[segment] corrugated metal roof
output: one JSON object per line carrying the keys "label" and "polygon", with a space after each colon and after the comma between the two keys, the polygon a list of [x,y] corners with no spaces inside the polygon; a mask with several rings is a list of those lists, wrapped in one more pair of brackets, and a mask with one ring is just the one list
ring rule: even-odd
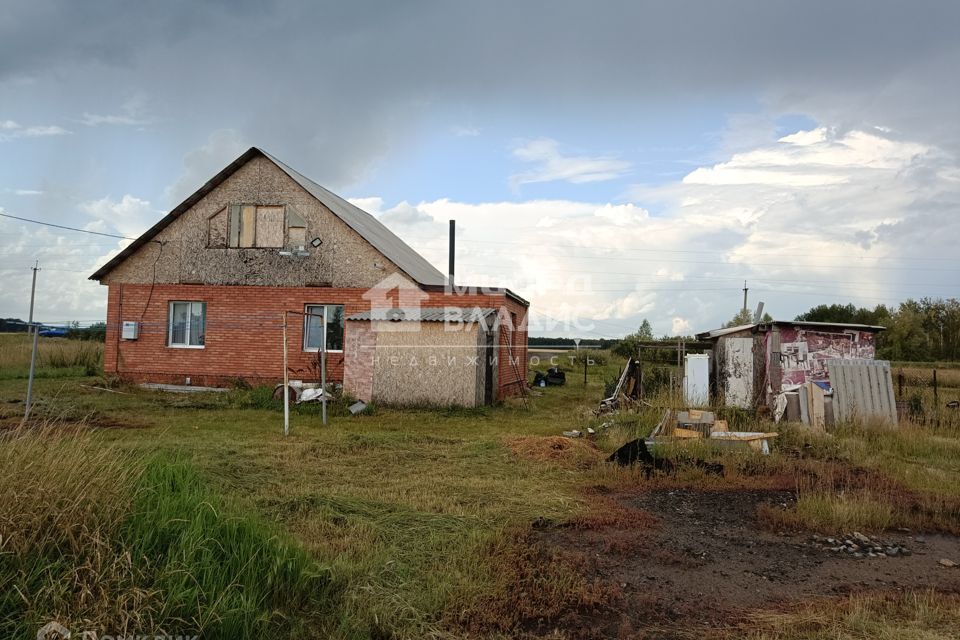
{"label": "corrugated metal roof", "polygon": [[774,324],[779,325],[829,327],[868,331],[885,331],[886,327],[875,325],[870,325],[850,323],[825,322],[805,321],[774,321],[762,324],[772,325]]}
{"label": "corrugated metal roof", "polygon": [[393,308],[375,309],[354,314],[347,317],[347,321],[369,321],[374,320],[432,322],[454,322],[471,323],[484,321],[489,317],[496,314],[496,309],[486,308],[438,307],[440,308],[421,308],[407,309]]}
{"label": "corrugated metal roof", "polygon": [[696,337],[701,340],[717,338],[746,330],[755,329],[760,332],[767,331],[772,325],[785,326],[793,326],[823,328],[833,328],[850,330],[869,331],[877,332],[887,330],[882,326],[845,323],[804,321],[773,321],[764,323],[739,325],[735,327],[723,328],[697,334]]}
{"label": "corrugated metal roof", "polygon": [[447,279],[443,274],[372,215],[366,212],[306,177],[265,151],[259,150],[268,158],[366,240],[418,283],[429,285],[444,285]]}
{"label": "corrugated metal roof", "polygon": [[724,328],[714,330],[697,334],[696,337],[701,340],[705,339],[716,338],[754,328],[757,325],[750,323],[752,324],[739,325],[739,326]]}
{"label": "corrugated metal roof", "polygon": [[273,162],[303,188],[322,203],[356,232],[420,285],[445,285],[445,276],[425,259],[393,233],[376,218],[304,176],[273,156],[258,148],[252,147],[220,172],[112,259],[90,276],[91,280],[101,280],[114,268],[155,236],[184,212],[188,210],[250,160],[258,156],[266,157]]}

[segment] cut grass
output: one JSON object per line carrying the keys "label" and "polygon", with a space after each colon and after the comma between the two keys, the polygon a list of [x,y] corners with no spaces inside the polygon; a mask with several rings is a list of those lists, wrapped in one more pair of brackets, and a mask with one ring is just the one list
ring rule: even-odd
{"label": "cut grass", "polygon": [[[512,637],[536,624],[533,608],[602,611],[598,596],[617,600],[605,585],[585,581],[575,562],[550,550],[530,548],[529,528],[534,523],[563,523],[583,530],[625,524],[634,531],[654,524],[618,510],[601,488],[645,490],[652,487],[688,486],[719,491],[729,488],[805,488],[812,497],[819,488],[828,496],[847,496],[869,489],[882,501],[890,490],[949,506],[951,496],[959,496],[960,468],[957,432],[913,427],[899,430],[841,429],[829,437],[778,425],[773,455],[679,449],[670,453],[674,460],[694,456],[725,463],[725,477],[682,465],[676,475],[647,480],[641,472],[594,462],[623,442],[646,434],[661,416],[658,408],[597,418],[591,412],[603,392],[603,380],[615,375],[618,362],[591,370],[587,387],[575,380],[521,402],[474,411],[378,408],[372,415],[349,417],[339,404],[331,409],[331,425],[323,428],[315,406],[294,406],[291,436],[281,436],[281,406],[269,388],[180,396],[119,387],[124,396],[81,387],[103,383],[94,379],[38,380],[37,414],[79,420],[94,415],[99,423],[145,429],[104,429],[85,436],[96,448],[132,461],[137,473],[109,488],[102,499],[94,491],[78,493],[98,505],[118,504],[119,524],[110,528],[91,506],[92,525],[101,528],[108,547],[77,537],[80,549],[110,548],[105,558],[120,557],[118,542],[136,509],[145,516],[137,530],[153,525],[168,532],[160,545],[149,545],[130,557],[142,559],[115,573],[127,577],[106,591],[120,596],[109,611],[104,596],[77,603],[62,595],[32,609],[43,623],[47,613],[118,620],[125,610],[130,632],[153,629],[158,619],[188,621],[212,636],[219,623],[240,636],[252,629],[246,625],[267,624],[271,638],[292,633],[330,638],[456,637],[472,632]],[[232,549],[247,552],[249,537],[234,530],[234,519],[252,523],[266,547],[304,548],[313,568],[284,578],[284,564],[268,553],[258,569],[282,582],[275,590],[289,589],[279,606],[270,594],[252,599],[245,610],[238,593],[246,592],[250,576],[198,537],[209,529],[236,541]],[[185,597],[168,601],[159,594],[192,586],[176,582],[176,565],[159,559],[179,554],[202,566],[223,562],[237,577],[201,589],[204,595],[233,584],[222,604],[207,594],[188,612]],[[797,513],[796,527],[879,520],[876,515],[812,504]],[[543,447],[562,431],[609,423],[596,440],[557,449]],[[0,418],[22,411],[23,380],[0,380]],[[181,487],[150,508],[142,486]],[[190,513],[203,527],[181,526],[161,517],[168,510]],[[312,605],[304,591],[328,566],[332,583],[321,582]],[[948,509],[934,510],[924,526],[957,521]],[[82,556],[66,555],[61,572],[85,566]],[[739,428],[774,428],[750,421],[747,415],[732,416]],[[891,502],[895,522],[910,507],[906,502]],[[750,624],[771,634],[759,618]]]}

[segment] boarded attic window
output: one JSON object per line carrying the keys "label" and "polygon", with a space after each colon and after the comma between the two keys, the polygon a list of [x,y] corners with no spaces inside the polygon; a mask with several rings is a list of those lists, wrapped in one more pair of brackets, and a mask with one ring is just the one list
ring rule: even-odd
{"label": "boarded attic window", "polygon": [[304,246],[306,243],[306,223],[303,217],[292,207],[288,205],[287,210],[287,228],[289,241],[287,246],[296,247]]}
{"label": "boarded attic window", "polygon": [[263,206],[249,205],[231,205],[230,210],[228,235],[230,247],[239,248],[279,248],[283,247],[284,230],[283,226],[284,214],[284,207],[280,205]]}

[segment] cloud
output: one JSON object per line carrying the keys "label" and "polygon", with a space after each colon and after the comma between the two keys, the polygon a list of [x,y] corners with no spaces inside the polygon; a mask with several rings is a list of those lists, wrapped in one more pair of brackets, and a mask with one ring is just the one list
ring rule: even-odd
{"label": "cloud", "polygon": [[42,195],[44,192],[40,190],[24,189],[17,189],[13,190],[14,195],[23,196],[35,196]]}
{"label": "cloud", "polygon": [[96,219],[85,227],[89,230],[103,232],[116,232],[121,235],[133,238],[137,237],[158,221],[163,214],[151,207],[149,202],[126,193],[120,200],[114,200],[108,197],[93,201],[85,202],[80,205],[81,210]]}
{"label": "cloud", "polygon": [[186,154],[183,160],[183,170],[180,176],[165,192],[171,208],[186,198],[227,165],[249,148],[240,132],[232,129],[223,129],[212,132],[204,144]]}
{"label": "cloud", "polygon": [[457,137],[478,137],[481,133],[479,128],[472,126],[455,126],[451,128],[451,133]]}
{"label": "cloud", "polygon": [[153,122],[148,119],[141,119],[129,115],[115,114],[100,115],[98,114],[84,113],[81,119],[82,124],[93,127],[103,125],[142,126]]}
{"label": "cloud", "polygon": [[0,141],[7,139],[44,137],[68,135],[72,132],[56,125],[37,125],[26,127],[21,126],[17,122],[10,120],[0,121]]}
{"label": "cloud", "polygon": [[671,323],[671,336],[685,336],[693,334],[693,326],[688,319],[680,317],[673,317]]}
{"label": "cloud", "polygon": [[629,162],[610,157],[566,156],[561,153],[558,142],[548,138],[541,138],[525,142],[513,149],[513,156],[523,162],[535,165],[531,170],[515,174],[509,179],[514,186],[525,184],[556,181],[564,181],[576,184],[612,180],[625,174],[631,168]]}
{"label": "cloud", "polygon": [[124,102],[121,106],[120,113],[112,114],[97,114],[85,112],[80,120],[82,124],[91,127],[95,127],[103,125],[120,126],[135,126],[139,127],[154,123],[154,119],[146,115],[146,108],[147,100],[144,94],[137,94]]}

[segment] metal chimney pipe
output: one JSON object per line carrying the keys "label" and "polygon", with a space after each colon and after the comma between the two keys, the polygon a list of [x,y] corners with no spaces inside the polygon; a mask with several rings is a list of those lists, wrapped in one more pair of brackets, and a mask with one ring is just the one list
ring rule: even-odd
{"label": "metal chimney pipe", "polygon": [[449,222],[449,247],[448,270],[448,283],[451,288],[454,286],[455,260],[455,220],[450,219]]}

